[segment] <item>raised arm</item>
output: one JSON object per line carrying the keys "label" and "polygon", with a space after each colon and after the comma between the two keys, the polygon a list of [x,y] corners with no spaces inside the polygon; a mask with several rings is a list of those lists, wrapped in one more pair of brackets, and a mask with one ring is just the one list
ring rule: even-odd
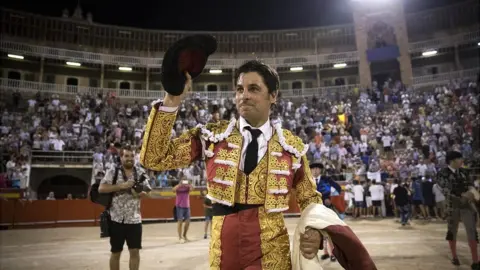
{"label": "raised arm", "polygon": [[203,150],[199,136],[199,128],[194,128],[183,134],[178,138],[171,140],[171,133],[176,117],[178,108],[184,98],[192,88],[192,81],[190,75],[185,73],[187,80],[183,92],[180,96],[173,96],[167,93],[163,102],[155,102],[152,107],[144,134],[140,158],[140,163],[146,168],[157,171],[164,171],[188,166],[193,161],[199,158]]}
{"label": "raised arm", "polygon": [[309,165],[308,161],[305,155],[301,159],[301,166],[296,172],[294,176],[293,185],[296,191],[296,199],[302,212],[306,207],[312,203],[323,204],[321,193],[317,191],[316,183],[314,182],[312,174]]}
{"label": "raised arm", "polygon": [[164,171],[188,166],[195,160],[200,158],[202,153],[202,147],[199,135],[199,128],[192,129],[183,134],[178,138],[171,140],[171,132],[176,119],[177,111],[177,107],[163,107],[161,103],[153,106],[149,116],[144,135],[140,157],[140,163],[146,168],[157,171]]}

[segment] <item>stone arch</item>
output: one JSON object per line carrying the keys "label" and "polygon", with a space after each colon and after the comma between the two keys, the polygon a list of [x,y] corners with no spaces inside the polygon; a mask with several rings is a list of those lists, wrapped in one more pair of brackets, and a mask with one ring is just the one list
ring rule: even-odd
{"label": "stone arch", "polygon": [[70,193],[72,194],[74,198],[85,198],[88,192],[88,184],[84,180],[74,176],[70,175],[65,175],[63,174],[50,177],[43,180],[39,185],[37,191],[37,196],[40,200],[46,197],[50,191],[54,191],[56,199],[62,199],[66,198],[67,194]]}
{"label": "stone arch", "polygon": [[[85,185],[85,189],[84,187],[83,190],[88,189],[91,182],[92,176],[92,168],[64,168],[60,169],[56,168],[44,167],[39,168],[37,167],[32,167],[30,175],[29,187],[31,191],[38,194],[37,198],[41,199],[44,194],[37,193],[41,186],[48,184],[48,179],[77,179],[81,180],[85,184],[81,184],[81,183],[74,180],[73,181],[78,183],[78,186],[82,186]],[[65,180],[68,182],[70,180]]]}

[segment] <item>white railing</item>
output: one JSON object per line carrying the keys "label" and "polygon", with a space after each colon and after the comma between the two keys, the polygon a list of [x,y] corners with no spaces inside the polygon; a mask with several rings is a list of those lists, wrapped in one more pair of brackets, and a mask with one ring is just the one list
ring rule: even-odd
{"label": "white railing", "polygon": [[[112,93],[118,98],[137,99],[143,99],[147,100],[160,99],[164,97],[164,91],[129,90],[123,89],[98,88],[92,87],[73,86],[25,81],[0,78],[0,90],[14,91],[18,90],[21,92],[33,94],[39,92],[52,94],[67,95],[88,94],[92,95]],[[326,94],[338,94],[342,95],[350,92],[360,85],[346,85],[342,86],[336,86],[305,89],[299,89],[281,90],[281,96],[290,98],[297,97],[322,96]],[[217,92],[193,92],[192,94],[202,98],[210,99],[229,98],[233,98],[236,92],[232,91],[219,91]]]}
{"label": "white railing", "polygon": [[480,68],[473,69],[463,70],[446,73],[441,73],[439,74],[422,76],[413,78],[413,86],[423,86],[441,84],[445,84],[449,82],[454,79],[466,79],[475,80],[478,75]]}
{"label": "white railing", "polygon": [[[147,67],[156,68],[162,66],[162,58],[144,57],[138,57],[98,53],[77,51],[35,45],[3,40],[0,43],[0,50],[7,53],[49,58],[54,59],[85,63],[110,64],[119,66],[142,67]],[[343,53],[339,53],[319,55],[311,55],[273,58],[261,58],[265,63],[276,67],[288,67],[300,65],[332,64],[342,62],[353,62],[358,61],[358,57],[357,52],[347,52]],[[252,59],[239,59],[217,58],[208,58],[206,68],[235,68]]]}
{"label": "white railing", "polygon": [[36,150],[32,151],[30,164],[47,163],[53,163],[57,165],[72,164],[78,163],[87,164],[91,164],[93,160],[93,152],[89,151],[40,151]]}
{"label": "white railing", "polygon": [[[112,93],[118,98],[129,99],[149,100],[160,99],[164,97],[164,91],[131,90],[123,89],[98,88],[94,87],[73,86],[16,80],[0,78],[0,90],[5,91],[14,91],[18,90],[21,92],[33,94],[39,92],[52,94],[67,95],[87,94],[94,95]],[[360,87],[357,83],[353,85],[335,86],[304,89],[290,89],[280,90],[282,97],[288,98],[309,97],[315,96],[320,97],[344,97],[352,93],[353,89]],[[453,79],[466,79],[475,80],[477,75],[480,71],[480,68],[470,69],[432,75],[422,76],[413,78],[413,86],[423,86],[445,84],[449,82]],[[207,99],[234,98],[235,91],[219,91],[217,92],[193,92],[193,94],[200,98]]]}
{"label": "white railing", "polygon": [[474,31],[472,32],[468,32],[450,36],[443,38],[429,40],[410,43],[409,46],[410,52],[421,52],[429,50],[434,50],[438,49],[445,48],[457,45],[470,43],[474,42],[475,43],[480,41],[480,31]]}
{"label": "white railing", "polygon": [[[161,67],[162,62],[162,58],[148,57],[139,57],[88,52],[41,46],[24,43],[9,41],[4,38],[0,43],[0,50],[7,53],[24,55],[69,61],[73,61],[85,63],[110,64],[120,66],[143,67],[150,67],[154,68]],[[277,67],[289,67],[297,65],[307,65],[330,64],[350,62],[355,62],[359,60],[358,51],[351,51],[339,53],[311,55],[280,57],[273,57],[261,58],[265,63]],[[427,50],[437,49],[449,47],[458,44],[462,44],[480,41],[480,31],[475,31],[437,39],[417,42],[408,44],[411,52],[421,52]],[[250,59],[232,58],[216,58],[214,56],[207,61],[207,68],[234,68],[239,66]]]}
{"label": "white railing", "polygon": [[[149,67],[154,68],[161,67],[163,58],[143,57],[138,57],[78,51],[28,44],[4,40],[0,41],[0,50],[7,53],[39,57],[85,63],[110,64],[118,66],[143,67]],[[311,55],[271,58],[261,58],[265,63],[276,67],[288,67],[300,65],[332,64],[342,62],[353,62],[358,61],[358,55],[356,51],[339,53],[319,55]],[[206,67],[209,68],[234,68],[252,59],[239,59],[217,58],[213,57],[209,58]]]}

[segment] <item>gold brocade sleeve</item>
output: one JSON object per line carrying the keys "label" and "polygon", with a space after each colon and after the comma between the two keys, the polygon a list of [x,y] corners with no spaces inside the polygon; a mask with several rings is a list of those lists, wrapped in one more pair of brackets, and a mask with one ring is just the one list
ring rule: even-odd
{"label": "gold brocade sleeve", "polygon": [[177,112],[167,112],[159,111],[155,107],[151,110],[145,130],[140,157],[140,163],[146,168],[157,171],[164,171],[188,166],[195,160],[201,158],[202,149],[201,142],[198,135],[200,130],[197,128],[192,129],[183,134],[178,138],[171,140],[171,133],[176,117]]}
{"label": "gold brocade sleeve", "polygon": [[305,155],[301,159],[301,166],[296,172],[294,176],[293,182],[293,186],[296,191],[296,199],[302,212],[306,207],[312,203],[323,204],[321,193],[317,191],[316,183],[314,182],[312,174],[309,165],[308,161]]}

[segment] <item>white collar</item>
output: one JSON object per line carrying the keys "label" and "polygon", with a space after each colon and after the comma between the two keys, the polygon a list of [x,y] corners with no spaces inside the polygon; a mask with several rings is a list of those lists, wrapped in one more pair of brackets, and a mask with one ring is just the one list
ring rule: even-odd
{"label": "white collar", "polygon": [[454,169],[449,165],[448,164],[448,168],[454,173],[458,172],[456,171],[458,170]]}
{"label": "white collar", "polygon": [[[269,141],[271,139],[273,131],[272,128],[271,123],[269,118],[262,126],[258,128],[253,128],[255,129],[259,129],[265,137],[266,140]],[[239,126],[240,132],[242,132],[243,133],[246,127],[253,127],[249,124],[247,122],[243,117],[239,117]]]}

